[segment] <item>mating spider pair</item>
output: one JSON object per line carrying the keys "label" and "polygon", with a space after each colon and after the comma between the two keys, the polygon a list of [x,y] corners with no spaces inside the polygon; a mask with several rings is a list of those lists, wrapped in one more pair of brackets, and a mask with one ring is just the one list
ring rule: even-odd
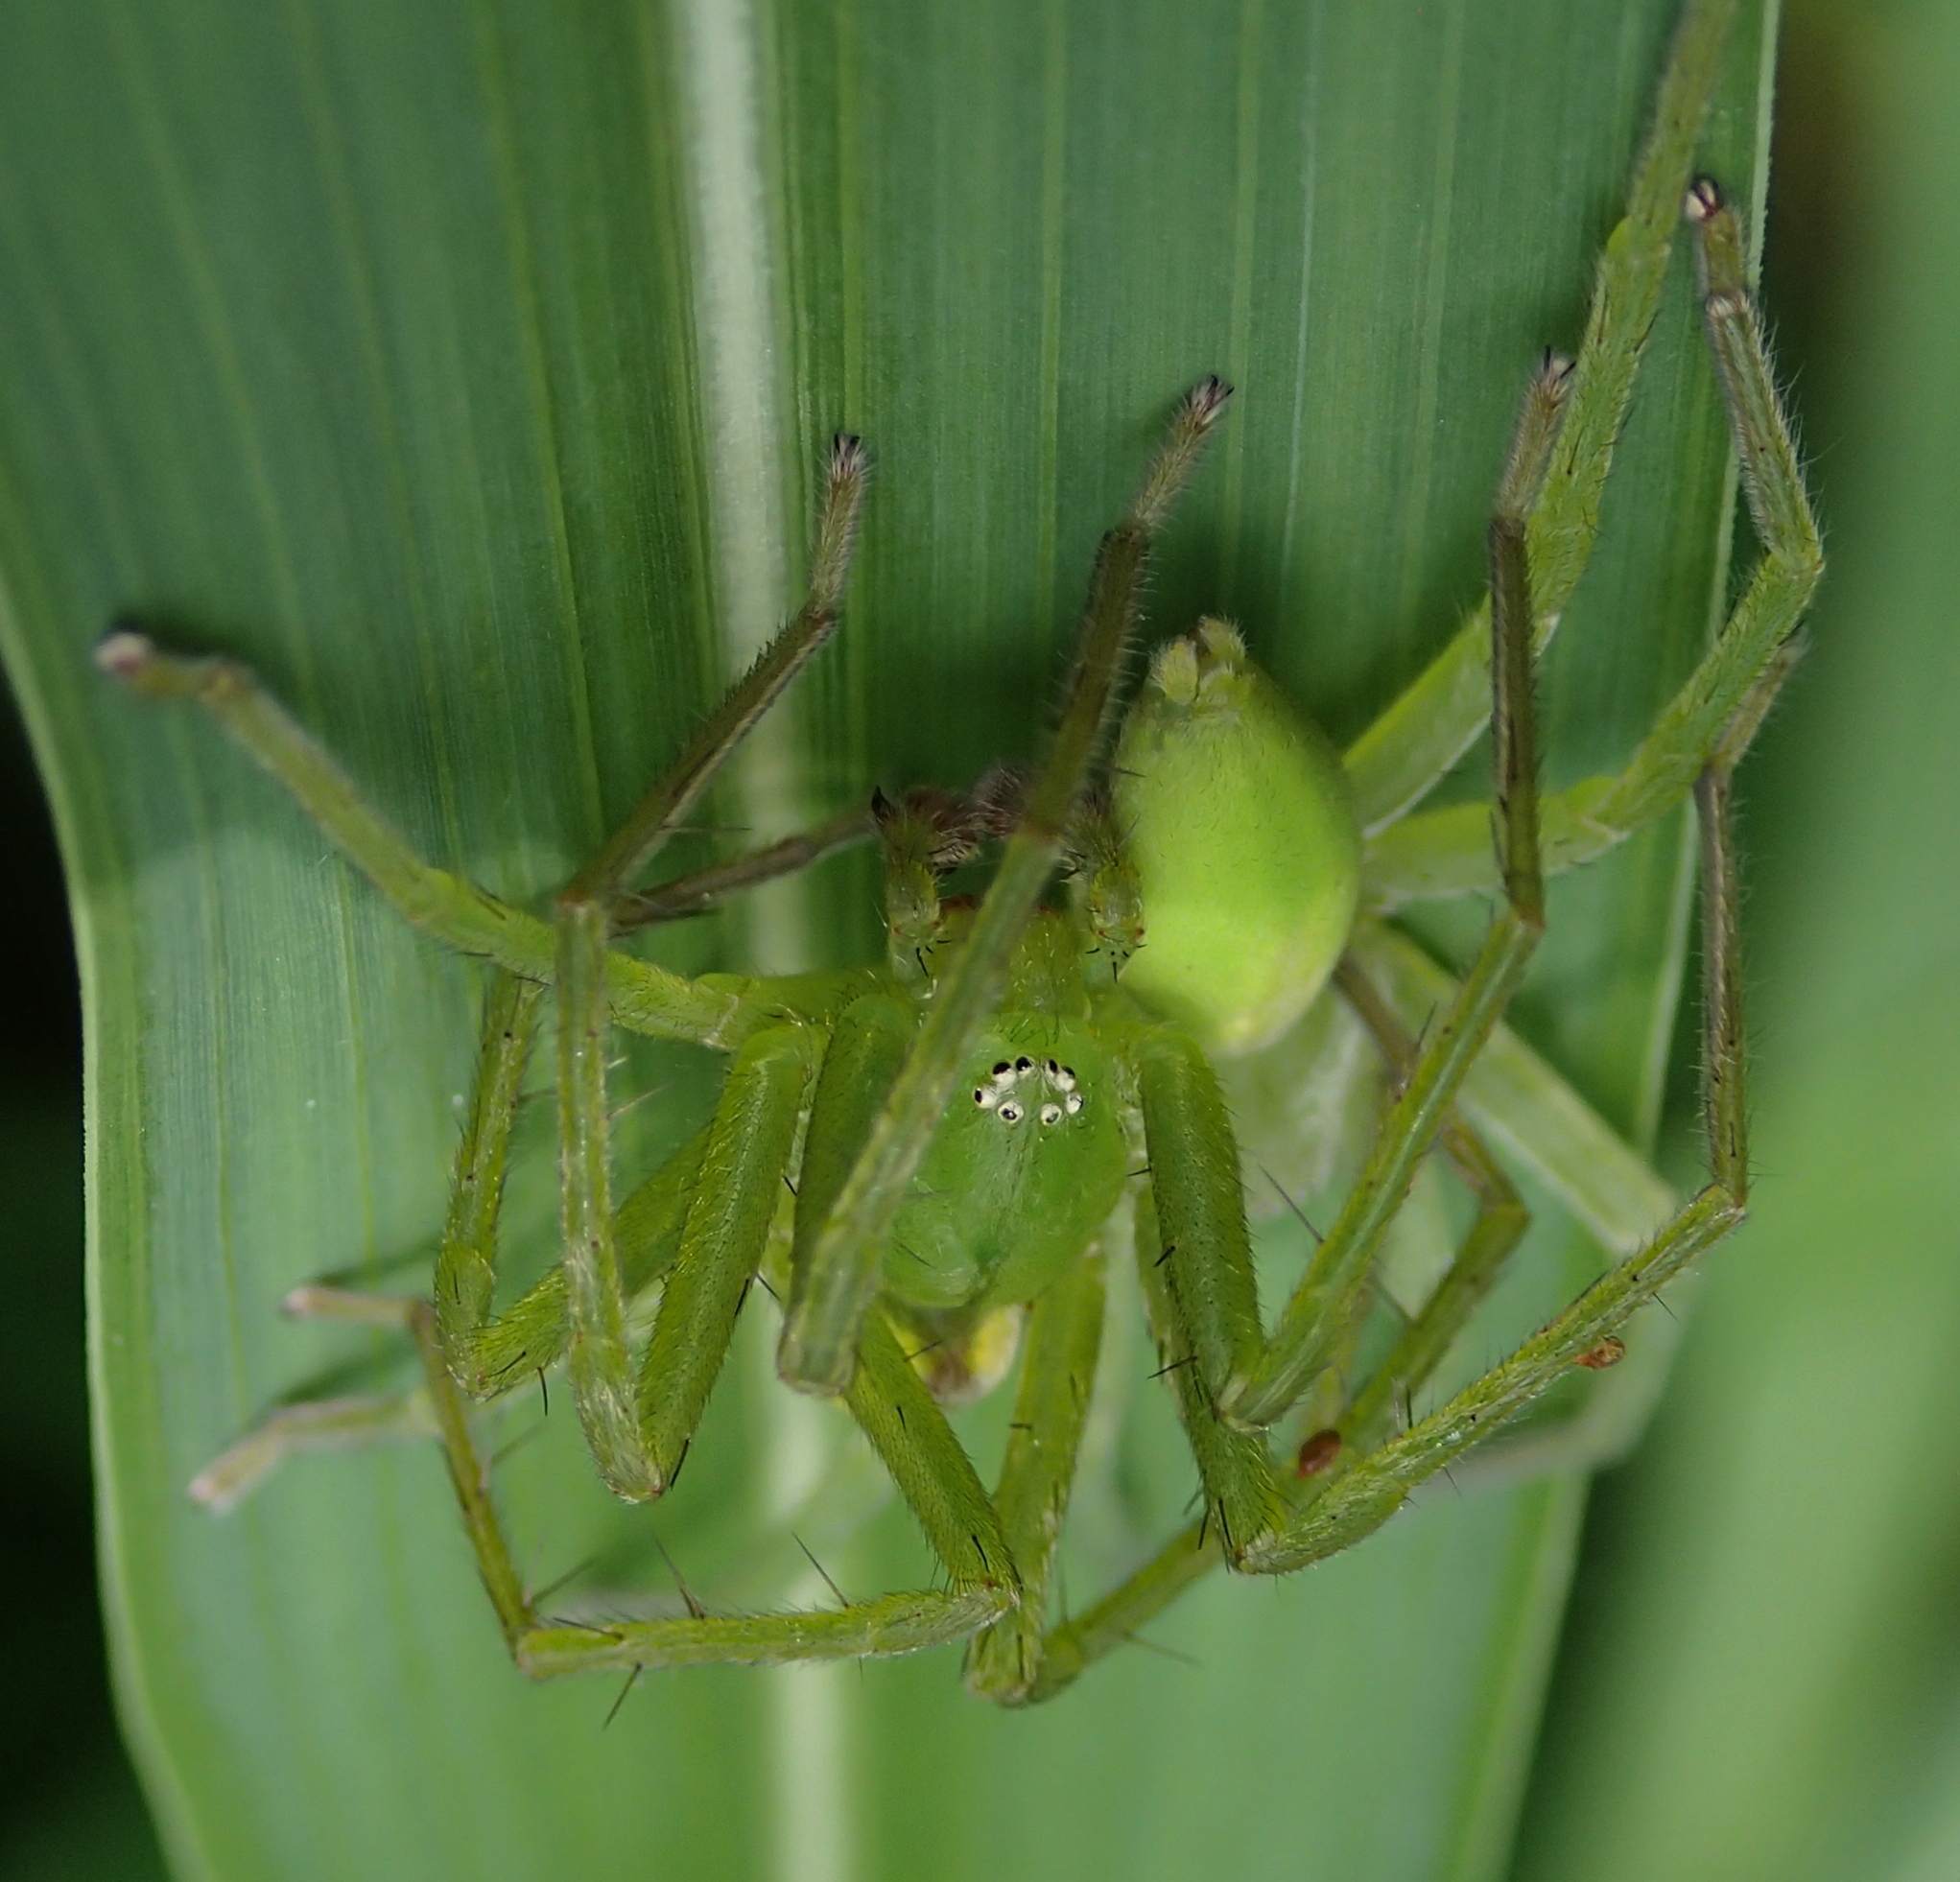
{"label": "mating spider pair", "polygon": [[[664,906],[638,884],[715,771],[836,629],[867,469],[854,438],[833,446],[803,607],[543,920],[418,859],[238,664],[163,652],[138,628],[112,631],[99,661],[139,693],[203,703],[413,923],[490,965],[478,1065],[430,1302],[301,1290],[302,1309],[407,1328],[424,1356],[424,1385],[403,1400],[286,1406],[198,1480],[198,1494],[222,1505],[287,1450],[434,1428],[508,1647],[527,1673],[883,1656],[965,1639],[969,1683],[1004,1702],[1051,1695],[1213,1564],[1284,1574],[1363,1539],[1429,1477],[1486,1440],[1574,1367],[1611,1364],[1624,1319],[1740,1219],[1748,1188],[1729,778],[1794,658],[1792,637],[1822,568],[1816,535],[1747,289],[1740,225],[1712,184],[1687,179],[1726,19],[1716,5],[1689,12],[1575,362],[1547,355],[1528,384],[1490,524],[1490,607],[1346,754],[1336,756],[1215,621],[1160,648],[1099,777],[1149,553],[1228,396],[1208,379],[1182,401],[1127,516],[1102,539],[1060,726],[1027,787],[983,813],[922,794],[877,806],[888,949],[874,966],[793,976],[675,976],[613,945]],[[1518,1135],[1561,1094],[1551,1073],[1497,1029],[1544,928],[1544,877],[1589,861],[1693,793],[1703,832],[1705,1099],[1712,1181],[1665,1224],[1605,1219],[1622,1258],[1518,1350],[1417,1420],[1407,1415],[1524,1229],[1518,1191],[1455,1108],[1467,1075],[1493,1051],[1512,1052]],[[816,1611],[564,1623],[540,1613],[508,1549],[466,1408],[563,1360],[592,1458],[620,1496],[656,1498],[675,1481],[755,1279],[784,1306],[777,1370],[792,1388],[843,1400],[922,1527],[947,1584]],[[1540,796],[1531,665],[1578,581],[1683,200],[1694,230],[1710,343],[1762,555],[1719,638],[1619,774]],[[1346,1201],[1270,1329],[1261,1315],[1235,1130],[1213,1061],[1257,1050],[1302,1020],[1332,979],[1399,1069],[1399,1089]],[[1203,1494],[1193,1525],[1090,1610],[1052,1624],[1051,1573],[1098,1362],[1107,1262],[1123,1223]],[[612,1199],[605,1058],[612,1025],[724,1050],[731,1063],[711,1118],[620,1204]],[[494,1305],[498,1221],[514,1113],[548,996],[555,1003],[562,1259],[530,1293]],[[1479,1213],[1446,1272],[1370,1365],[1356,1337],[1388,1226],[1424,1158],[1439,1144],[1476,1192]],[[1469,973],[1445,987],[1381,919],[1411,900],[1480,891],[1500,904]],[[1006,1459],[989,1494],[938,1403],[1001,1378],[1018,1337],[1020,1375]],[[1488,716],[1494,740],[1495,803],[1415,810]],[[941,896],[945,868],[995,835],[999,853],[978,904]],[[718,872],[735,886],[808,856],[792,843]],[[627,1348],[629,1303],[659,1290],[645,1351]],[[1437,1006],[1417,1039],[1402,1016],[1426,973]]]}

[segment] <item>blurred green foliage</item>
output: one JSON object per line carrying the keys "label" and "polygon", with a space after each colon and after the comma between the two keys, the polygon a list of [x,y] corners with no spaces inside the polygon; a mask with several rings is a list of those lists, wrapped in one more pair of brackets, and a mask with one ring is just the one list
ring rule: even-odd
{"label": "blurred green foliage", "polygon": [[1955,597],[1960,591],[1960,353],[1951,341],[1960,285],[1960,129],[1950,105],[1960,61],[1960,16],[1944,5],[1811,6],[1793,11],[1784,46],[1768,294],[1783,320],[1832,564],[1803,678],[1763,741],[1749,780],[1753,894],[1748,909],[1759,1075],[1755,1112],[1761,1178],[1747,1235],[1704,1277],[1669,1397],[1636,1462],[1595,1492],[1519,1871],[1529,1878],[1939,1878],[1960,1874],[1960,652]]}

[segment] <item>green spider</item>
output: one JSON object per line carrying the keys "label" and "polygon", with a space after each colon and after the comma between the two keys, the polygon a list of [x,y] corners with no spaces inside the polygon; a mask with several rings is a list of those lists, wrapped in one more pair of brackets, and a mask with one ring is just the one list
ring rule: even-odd
{"label": "green spider", "polygon": [[[480,1056],[429,1302],[302,1288],[297,1310],[408,1330],[425,1381],[403,1398],[283,1406],[198,1478],[193,1494],[223,1508],[291,1451],[427,1430],[438,1437],[506,1645],[527,1674],[883,1656],[964,1640],[969,1685],[1010,1704],[1051,1696],[1211,1567],[1286,1574],[1353,1544],[1565,1376],[1617,1361],[1622,1322],[1742,1217],[1748,1176],[1729,779],[1796,656],[1795,634],[1823,561],[1747,283],[1740,223],[1712,182],[1688,178],[1730,11],[1712,0],[1688,12],[1575,361],[1547,353],[1527,386],[1489,527],[1489,607],[1346,753],[1337,756],[1216,621],[1161,647],[1105,757],[1149,553],[1230,393],[1209,378],[1183,399],[1127,516],[1102,539],[1060,726],[1032,778],[960,801],[921,792],[646,894],[647,868],[720,766],[836,629],[868,466],[856,438],[834,442],[803,606],[544,920],[420,861],[239,664],[164,652],[137,626],[112,630],[99,663],[142,694],[201,702],[413,923],[490,965]],[[656,1499],[675,1482],[755,1279],[783,1305],[777,1369],[789,1386],[844,1401],[927,1537],[946,1585],[809,1611],[566,1622],[543,1614],[509,1555],[467,1408],[564,1361],[586,1442],[605,1484],[626,1500]],[[1621,772],[1540,798],[1531,669],[1579,579],[1683,200],[1696,236],[1707,332],[1762,555],[1720,636]],[[1543,879],[1591,859],[1693,794],[1703,837],[1706,1188],[1668,1217],[1659,1183],[1500,1022],[1544,928]],[[1397,1090],[1342,1208],[1271,1327],[1261,1315],[1238,1139],[1220,1074],[1311,1030],[1337,994],[1396,1070]],[[1054,1564],[1103,1335],[1106,1254],[1124,1235],[1202,1489],[1196,1519],[1093,1607],[1058,1624],[1050,1613]],[[874,966],[800,976],[675,976],[613,945],[633,928],[790,869],[866,833],[883,847],[887,953]],[[1410,1411],[1525,1228],[1523,1204],[1468,1117],[1530,1154],[1618,1259],[1521,1347],[1418,1420]],[[730,1066],[711,1118],[617,1207],[612,1198],[605,1060],[613,1024],[723,1050]],[[549,988],[555,1001],[562,1259],[517,1302],[494,1306],[498,1219],[518,1094]],[[1378,1353],[1359,1337],[1390,1224],[1432,1148],[1470,1183],[1479,1212],[1444,1273]],[[1498,906],[1468,974],[1452,982],[1381,919],[1409,901],[1480,891]],[[999,1384],[1019,1352],[1014,1419],[997,1488],[985,1489],[940,1405]],[[1414,810],[1489,718],[1495,804]],[[941,894],[946,870],[995,850],[979,902]],[[650,1335],[636,1359],[626,1337],[631,1302],[658,1290]]]}

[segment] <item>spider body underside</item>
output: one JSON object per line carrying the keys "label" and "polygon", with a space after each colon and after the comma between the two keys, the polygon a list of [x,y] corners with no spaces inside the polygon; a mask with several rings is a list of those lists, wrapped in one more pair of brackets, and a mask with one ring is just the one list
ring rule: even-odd
{"label": "spider body underside", "polygon": [[[477,1072],[430,1300],[395,1301],[302,1288],[298,1310],[405,1327],[422,1353],[424,1383],[398,1399],[285,1405],[198,1478],[193,1494],[224,1507],[291,1451],[431,1431],[438,1437],[507,1647],[529,1674],[870,1656],[965,1641],[969,1684],[1004,1703],[1052,1695],[1212,1566],[1287,1573],[1363,1539],[1429,1477],[1490,1439],[1562,1378],[1613,1366],[1626,1317],[1741,1218],[1748,1184],[1729,778],[1789,668],[1822,555],[1749,293],[1739,221],[1691,162],[1731,6],[1690,5],[1576,359],[1547,355],[1530,377],[1492,512],[1489,607],[1347,753],[1335,755],[1216,621],[1160,647],[1111,755],[1107,734],[1150,551],[1230,391],[1207,379],[1181,402],[1128,515],[1101,542],[1065,707],[1045,763],[1026,781],[956,800],[925,791],[649,893],[644,872],[716,769],[836,629],[867,467],[855,438],[834,443],[803,607],[543,920],[417,859],[330,761],[235,662],[164,653],[137,627],[111,631],[99,663],[141,694],[199,700],[261,761],[411,921],[490,964]],[[778,1370],[791,1387],[844,1400],[925,1533],[944,1585],[815,1611],[560,1623],[541,1614],[508,1549],[467,1409],[562,1359],[600,1475],[626,1499],[655,1499],[675,1481],[754,1280],[782,1302]],[[1577,581],[1683,201],[1696,239],[1706,326],[1762,553],[1716,644],[1619,773],[1540,794],[1530,670]],[[1500,1023],[1543,929],[1545,875],[1582,864],[1693,795],[1703,834],[1704,1087],[1711,1181],[1669,1217],[1630,1219],[1658,1183]],[[1275,1319],[1261,1313],[1239,1144],[1217,1066],[1260,1050],[1337,1000],[1357,1014],[1393,1070],[1396,1091],[1344,1202]],[[1093,1607],[1058,1623],[1049,1597],[1121,1232],[1133,1243],[1144,1301],[1202,1488],[1193,1523]],[[862,835],[883,849],[887,953],[874,968],[791,976],[673,976],[615,946],[625,932]],[[1619,1259],[1521,1347],[1418,1419],[1410,1412],[1525,1227],[1518,1191],[1458,1106],[1468,1081],[1495,1065],[1524,1134],[1535,1109],[1566,1117],[1565,1198]],[[612,1198],[605,1061],[614,1024],[723,1049],[730,1066],[711,1118],[623,1201]],[[547,1000],[555,1002],[562,1258],[519,1300],[495,1305],[498,1213],[517,1097]],[[1356,1364],[1358,1329],[1394,1214],[1429,1152],[1439,1149],[1477,1200],[1474,1226],[1377,1363]],[[1384,920],[1419,898],[1482,892],[1497,912],[1467,974],[1444,976]],[[939,1404],[996,1385],[1018,1364],[1014,1421],[997,1487],[983,1487]],[[1494,734],[1491,803],[1416,810],[1484,718]],[[992,874],[979,902],[941,894],[947,870],[991,851]],[[645,1350],[628,1349],[629,1303],[659,1289]],[[1467,718],[1452,703],[1486,664],[1488,711]]]}

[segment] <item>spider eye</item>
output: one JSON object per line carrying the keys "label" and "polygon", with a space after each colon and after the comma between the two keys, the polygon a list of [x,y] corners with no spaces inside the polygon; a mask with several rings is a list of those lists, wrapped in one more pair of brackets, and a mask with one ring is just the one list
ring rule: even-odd
{"label": "spider eye", "polygon": [[1024,1074],[1032,1069],[1033,1062],[1030,1058],[1024,1056],[1017,1059],[1013,1068],[1016,1071]]}
{"label": "spider eye", "polygon": [[1043,1106],[1039,1114],[1040,1121],[1044,1126],[1051,1126],[1060,1121],[1063,1116],[1063,1110],[1061,1106],[1051,1102]]}
{"label": "spider eye", "polygon": [[982,1109],[992,1109],[997,1101],[996,1095],[985,1087],[976,1087],[973,1092],[973,1098],[976,1104]]}
{"label": "spider eye", "polygon": [[1073,1116],[1080,1112],[1083,1107],[1084,1101],[1083,1097],[1078,1094],[1071,1092],[1066,1098],[1065,1107],[1068,1115]]}
{"label": "spider eye", "polygon": [[1000,1105],[998,1114],[1003,1122],[1011,1125],[1018,1123],[1023,1116],[1022,1107],[1011,1099]]}
{"label": "spider eye", "polygon": [[992,1069],[992,1075],[997,1078],[1003,1077],[1011,1071],[1013,1068],[1008,1061],[996,1062]]}

